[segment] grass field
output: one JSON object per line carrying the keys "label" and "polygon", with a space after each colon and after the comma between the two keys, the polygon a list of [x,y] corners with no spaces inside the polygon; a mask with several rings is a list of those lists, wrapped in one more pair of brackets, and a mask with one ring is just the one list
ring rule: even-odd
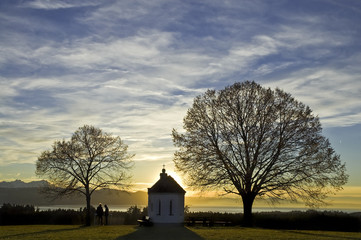
{"label": "grass field", "polygon": [[15,239],[30,240],[60,240],[67,239],[110,240],[133,239],[156,239],[160,240],[165,239],[176,239],[199,240],[203,239],[218,240],[233,240],[245,239],[249,240],[256,239],[332,239],[361,239],[361,233],[347,232],[313,231],[285,230],[274,230],[250,228],[232,227],[217,227],[213,228],[201,227],[193,227],[189,228],[177,227],[159,227],[139,228],[135,226],[123,225],[85,227],[69,225],[26,225],[22,226],[0,226],[0,239],[15,240]]}

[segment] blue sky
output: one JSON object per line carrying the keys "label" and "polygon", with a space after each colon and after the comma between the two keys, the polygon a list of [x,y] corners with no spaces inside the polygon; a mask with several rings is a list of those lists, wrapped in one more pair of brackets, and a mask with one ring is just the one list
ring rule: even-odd
{"label": "blue sky", "polygon": [[347,166],[350,177],[348,186],[361,187],[361,100],[361,1],[355,0],[335,1],[330,0],[226,1],[180,1],[158,0],[91,1],[1,0],[0,5],[0,180],[35,179],[34,165],[41,151],[49,149],[55,140],[68,139],[77,128],[86,124],[93,125],[122,138],[129,146],[130,152],[135,153],[135,167],[133,171],[135,188],[143,189],[152,185],[157,178],[164,163],[169,172],[174,171],[172,161],[174,149],[170,135],[172,128],[181,129],[182,120],[194,97],[210,89],[221,89],[238,81],[253,80],[266,87],[278,87],[291,94],[298,100],[310,106],[315,115],[319,116],[326,135]]}

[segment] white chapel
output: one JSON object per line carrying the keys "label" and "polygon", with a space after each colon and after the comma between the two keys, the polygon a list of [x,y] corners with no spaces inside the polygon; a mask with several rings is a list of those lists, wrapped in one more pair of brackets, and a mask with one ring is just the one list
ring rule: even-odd
{"label": "white chapel", "polygon": [[183,223],[184,219],[184,197],[186,192],[172,177],[167,174],[165,169],[163,168],[160,174],[160,179],[150,188],[148,188],[148,214],[151,221],[156,224],[159,223],[173,223],[171,224]]}

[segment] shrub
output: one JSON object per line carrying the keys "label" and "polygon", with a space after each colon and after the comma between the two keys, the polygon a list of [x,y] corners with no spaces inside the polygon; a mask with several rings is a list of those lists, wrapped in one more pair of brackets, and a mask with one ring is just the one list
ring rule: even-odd
{"label": "shrub", "polygon": [[148,208],[143,208],[143,210],[142,210],[135,205],[136,206],[131,206],[127,211],[125,215],[124,224],[127,225],[137,224],[137,220],[142,218],[142,216],[146,216],[148,212],[147,209]]}

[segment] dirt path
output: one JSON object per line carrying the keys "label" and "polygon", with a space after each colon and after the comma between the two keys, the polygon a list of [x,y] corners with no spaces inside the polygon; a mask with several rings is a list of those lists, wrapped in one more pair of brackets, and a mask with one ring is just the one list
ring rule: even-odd
{"label": "dirt path", "polygon": [[200,236],[186,228],[182,226],[154,226],[152,227],[140,227],[134,232],[128,235],[120,237],[116,240],[170,240],[168,239],[177,240],[203,240]]}

